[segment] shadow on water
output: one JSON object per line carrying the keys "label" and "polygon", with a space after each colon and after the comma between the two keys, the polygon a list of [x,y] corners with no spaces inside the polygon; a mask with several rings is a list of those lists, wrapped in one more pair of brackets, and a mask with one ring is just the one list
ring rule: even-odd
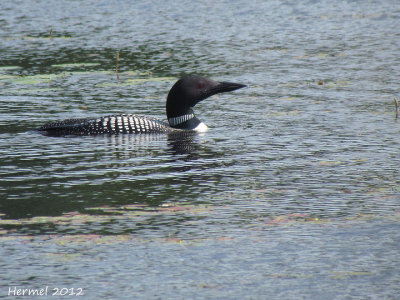
{"label": "shadow on water", "polygon": [[168,133],[168,148],[169,148],[168,152],[174,156],[179,155],[187,155],[182,160],[188,161],[197,159],[199,157],[198,152],[201,147],[196,138],[204,135],[194,132],[180,132],[176,133]]}
{"label": "shadow on water", "polygon": [[[22,171],[10,172],[4,179],[6,183],[4,195],[7,199],[0,202],[0,210],[4,218],[13,219],[30,218],[38,216],[57,216],[75,211],[83,211],[88,207],[98,207],[112,205],[142,204],[156,207],[168,202],[176,201],[177,195],[182,196],[184,186],[190,192],[184,201],[195,200],[196,196],[202,190],[201,183],[218,181],[218,177],[207,172],[220,165],[215,159],[220,154],[216,152],[204,142],[204,136],[191,132],[164,134],[150,134],[77,137],[49,137],[30,131],[30,138],[43,139],[44,145],[40,156],[22,158],[26,166],[32,165],[30,172],[35,172],[36,176],[29,176]],[[14,180],[15,176],[26,176],[25,180]],[[25,194],[18,194],[19,188],[24,188]],[[197,161],[205,156],[206,160]]]}

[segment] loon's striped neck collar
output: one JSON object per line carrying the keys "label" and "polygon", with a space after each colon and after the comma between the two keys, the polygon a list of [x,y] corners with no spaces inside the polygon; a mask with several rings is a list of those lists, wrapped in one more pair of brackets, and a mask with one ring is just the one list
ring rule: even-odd
{"label": "loon's striped neck collar", "polygon": [[192,110],[191,113],[183,115],[176,117],[168,118],[169,125],[172,127],[174,127],[183,123],[191,119],[196,118]]}
{"label": "loon's striped neck collar", "polygon": [[208,130],[208,127],[201,121],[196,117],[192,109],[190,109],[186,114],[175,117],[168,118],[169,125],[174,128],[188,130],[193,130],[199,132],[204,132]]}

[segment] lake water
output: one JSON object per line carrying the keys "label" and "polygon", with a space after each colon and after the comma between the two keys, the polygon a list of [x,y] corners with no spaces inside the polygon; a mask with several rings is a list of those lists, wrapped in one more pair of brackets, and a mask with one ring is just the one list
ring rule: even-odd
{"label": "lake water", "polygon": [[[398,1],[165,1],[161,3],[126,1],[29,1],[1,1],[0,17],[0,298],[18,298],[17,289],[47,289],[49,299],[398,299],[400,292],[400,124],[396,118],[394,96],[399,100],[400,56],[400,5]],[[196,106],[196,115],[211,128],[204,134],[178,138],[166,135],[134,135],[51,138],[33,131],[46,122],[70,118],[94,117],[116,113],[133,113],[165,119],[165,98],[171,85],[183,74],[199,74],[213,79],[247,84],[248,88],[212,97]],[[117,78],[115,71],[117,51],[119,55]],[[42,299],[47,296],[36,295],[28,299]]]}

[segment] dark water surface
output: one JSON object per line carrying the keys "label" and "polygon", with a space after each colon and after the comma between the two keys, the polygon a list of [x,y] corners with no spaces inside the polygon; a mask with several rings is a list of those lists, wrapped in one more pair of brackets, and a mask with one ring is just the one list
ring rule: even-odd
{"label": "dark water surface", "polygon": [[[395,118],[394,96],[399,99],[400,57],[400,3],[396,1],[165,1],[161,3],[125,1],[1,1],[0,15],[0,298],[13,298],[13,287],[37,289],[48,287],[48,299],[74,298],[65,294],[84,292],[80,299],[398,299],[400,292],[400,123]],[[211,128],[206,134],[181,137],[164,135],[112,136],[52,138],[40,135],[33,130],[48,121],[70,118],[93,117],[115,113],[133,113],[165,119],[165,98],[170,87],[182,74],[200,74],[214,79],[244,83],[248,88],[207,99],[196,107],[196,114]],[[117,51],[119,55],[119,81],[114,71]],[[58,288],[61,295],[50,296]]]}

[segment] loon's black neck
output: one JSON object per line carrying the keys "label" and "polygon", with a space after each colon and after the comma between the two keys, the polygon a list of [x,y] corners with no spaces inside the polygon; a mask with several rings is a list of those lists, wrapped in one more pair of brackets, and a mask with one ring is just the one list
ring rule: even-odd
{"label": "loon's black neck", "polygon": [[[169,125],[173,128],[189,130],[195,130],[202,122],[194,115],[193,107],[197,102],[194,96],[189,93],[189,91],[194,91],[194,89],[190,86],[190,82],[184,82],[185,79],[180,79],[171,89],[168,95],[166,105],[166,112]],[[204,127],[207,128],[204,123],[203,124]]]}
{"label": "loon's black neck", "polygon": [[168,95],[166,105],[166,113],[169,125],[174,128],[187,129],[192,129],[196,127],[191,128],[195,123],[200,122],[195,116],[192,108],[190,105],[191,99],[184,96],[187,96],[181,91],[183,89],[177,82],[171,89]]}

